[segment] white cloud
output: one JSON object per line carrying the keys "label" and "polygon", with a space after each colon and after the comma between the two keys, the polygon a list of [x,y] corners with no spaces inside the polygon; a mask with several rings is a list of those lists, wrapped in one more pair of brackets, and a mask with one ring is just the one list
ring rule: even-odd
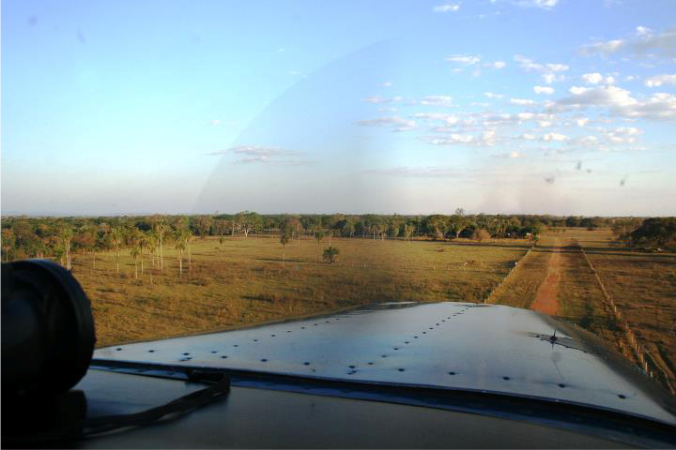
{"label": "white cloud", "polygon": [[541,76],[543,81],[547,84],[551,84],[555,82],[560,82],[565,80],[566,78],[564,75],[552,73],[546,73]]}
{"label": "white cloud", "polygon": [[559,104],[574,105],[594,105],[625,106],[635,104],[636,100],[631,97],[631,92],[617,87],[612,86],[592,88],[572,86],[569,91],[573,96],[559,100]]}
{"label": "white cloud", "polygon": [[578,127],[585,127],[589,121],[589,119],[587,118],[580,118],[575,120]]}
{"label": "white cloud", "polygon": [[673,57],[676,53],[676,29],[668,30],[661,33],[655,33],[651,30],[645,27],[637,27],[636,32],[637,36],[630,40],[617,39],[585,45],[580,48],[581,53],[588,55],[593,55],[598,54],[603,55],[616,53],[621,50],[630,50],[640,56],[654,56],[654,51],[666,57]]}
{"label": "white cloud", "polygon": [[551,87],[538,86],[534,86],[533,89],[536,94],[541,94],[550,95],[554,93],[555,89]]}
{"label": "white cloud", "polygon": [[646,99],[638,100],[631,96],[631,92],[614,86],[590,88],[573,86],[569,89],[571,95],[558,101],[558,105],[568,105],[578,107],[608,107],[612,114],[629,118],[644,118],[656,120],[668,120],[676,118],[676,96],[668,93],[657,93]]}
{"label": "white cloud", "polygon": [[562,64],[558,63],[552,64],[553,63],[549,63],[545,65],[546,68],[553,72],[560,72],[569,70],[569,66]]}
{"label": "white cloud", "polygon": [[459,124],[460,120],[457,116],[440,113],[417,113],[413,115],[414,118],[419,119],[433,121],[440,121],[444,123],[444,125],[454,125]]}
{"label": "white cloud", "polygon": [[645,82],[645,86],[650,87],[659,87],[663,85],[663,84],[667,84],[676,85],[676,74],[662,74],[658,75],[648,78]]}
{"label": "white cloud", "polygon": [[433,8],[434,12],[440,13],[457,12],[460,8],[460,4],[445,4],[441,5],[438,5]]}
{"label": "white cloud", "polygon": [[558,133],[553,132],[551,133],[545,134],[542,138],[543,141],[560,141],[558,142],[564,141],[569,139],[568,136]]}
{"label": "white cloud", "polygon": [[384,84],[383,82],[383,87],[390,87],[394,84],[391,82],[385,82]]}
{"label": "white cloud", "polygon": [[607,54],[614,53],[618,51],[622,48],[626,46],[626,41],[619,39],[604,42],[600,42],[586,45],[582,46],[580,50],[583,54],[587,55],[600,54]]}
{"label": "white cloud", "polygon": [[447,107],[452,106],[452,97],[443,95],[433,95],[431,96],[425,96],[417,102],[421,105],[432,106],[438,106]]}
{"label": "white cloud", "polygon": [[553,122],[545,120],[540,120],[542,121],[538,121],[538,123],[539,127],[544,128],[545,128],[549,127],[553,125]]}
{"label": "white cloud", "polygon": [[210,120],[209,123],[212,126],[217,126],[221,124],[223,122],[219,119],[212,119],[214,120]]}
{"label": "white cloud", "polygon": [[[212,152],[211,155],[218,155],[233,154],[241,157],[234,162],[237,164],[252,164],[257,163],[278,165],[291,166],[298,166],[312,164],[312,161],[297,158],[300,153],[293,151],[286,150],[275,147],[246,145],[240,146],[232,147],[222,151]],[[297,157],[294,159],[289,157]]]}
{"label": "white cloud", "polygon": [[520,153],[522,152],[514,151],[515,150],[507,152],[493,155],[491,155],[497,158],[515,159],[522,158],[524,154]]}
{"label": "white cloud", "polygon": [[583,73],[582,78],[587,84],[591,84],[595,85],[601,83],[603,80],[603,75],[597,72],[594,73],[590,73],[584,74]]}
{"label": "white cloud", "polygon": [[643,134],[643,131],[635,127],[620,127],[613,130],[608,130],[604,135],[606,140],[613,144],[630,144],[636,142],[636,136]]}
{"label": "white cloud", "polygon": [[503,95],[490,92],[485,92],[484,95],[489,98],[494,99],[499,99],[503,98]]}
{"label": "white cloud", "polygon": [[651,34],[653,30],[652,30],[649,28],[642,26],[637,26],[636,29],[636,34],[640,36],[645,36]]}
{"label": "white cloud", "polygon": [[554,7],[558,2],[558,0],[517,0],[513,3],[518,6],[531,7],[545,9],[550,9]]}
{"label": "white cloud", "polygon": [[528,99],[512,98],[510,100],[510,104],[522,106],[534,105],[536,102],[532,100]]}
{"label": "white cloud", "polygon": [[546,84],[550,84],[556,81],[561,81],[565,79],[565,76],[560,73],[569,70],[569,66],[561,63],[548,63],[544,64],[538,63],[531,59],[520,55],[515,55],[514,60],[518,63],[520,67],[527,71],[540,73],[543,80]]}
{"label": "white cloud", "polygon": [[445,137],[432,139],[431,143],[435,145],[439,145],[443,146],[447,145],[464,144],[468,144],[474,141],[474,136],[467,134],[462,134],[452,133]]}
{"label": "white cloud", "polygon": [[393,127],[395,131],[408,131],[417,127],[417,123],[413,120],[404,119],[399,117],[382,117],[382,118],[363,120],[357,121],[356,123],[363,126],[389,126]]}
{"label": "white cloud", "polygon": [[400,97],[391,97],[387,98],[387,97],[372,96],[364,99],[365,102],[377,104],[390,103],[400,102],[403,99]]}
{"label": "white cloud", "polygon": [[598,142],[598,138],[597,137],[592,135],[588,135],[581,138],[577,139],[577,143],[581,144],[582,145],[593,145],[597,143]]}
{"label": "white cloud", "polygon": [[451,62],[463,65],[468,66],[474,65],[480,62],[481,60],[480,56],[476,55],[452,55],[445,58],[445,60]]}
{"label": "white cloud", "polygon": [[643,134],[643,131],[635,127],[618,127],[620,128],[616,128],[613,132],[616,134],[624,135],[629,136],[634,136]]}
{"label": "white cloud", "polygon": [[484,64],[484,68],[485,67],[496,69],[501,69],[505,67],[506,67],[506,62],[502,61],[495,61],[493,62],[489,62]]}

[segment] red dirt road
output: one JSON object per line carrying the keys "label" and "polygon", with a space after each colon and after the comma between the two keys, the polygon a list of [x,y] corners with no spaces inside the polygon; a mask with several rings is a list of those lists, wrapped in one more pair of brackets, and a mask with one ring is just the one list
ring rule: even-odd
{"label": "red dirt road", "polygon": [[561,278],[560,269],[561,259],[560,251],[561,249],[559,240],[556,239],[551,257],[549,259],[546,278],[540,286],[537,292],[536,297],[531,306],[531,309],[549,315],[557,315],[558,307],[557,295],[559,282]]}

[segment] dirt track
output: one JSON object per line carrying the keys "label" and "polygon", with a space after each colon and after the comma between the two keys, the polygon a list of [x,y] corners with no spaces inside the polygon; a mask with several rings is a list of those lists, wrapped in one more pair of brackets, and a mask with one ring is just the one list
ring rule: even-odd
{"label": "dirt track", "polygon": [[557,296],[559,284],[561,277],[561,272],[560,268],[561,264],[561,247],[559,239],[555,239],[553,251],[548,262],[547,274],[545,279],[537,291],[535,299],[531,306],[533,310],[550,315],[556,315],[558,311],[558,305]]}

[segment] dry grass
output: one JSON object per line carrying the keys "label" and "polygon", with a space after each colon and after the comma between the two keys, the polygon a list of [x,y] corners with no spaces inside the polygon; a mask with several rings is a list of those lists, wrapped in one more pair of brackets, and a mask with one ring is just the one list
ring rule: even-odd
{"label": "dry grass", "polygon": [[495,292],[488,301],[491,303],[500,304],[522,308],[530,308],[535,298],[537,291],[546,275],[548,262],[551,257],[551,242],[552,238],[548,236],[544,236],[539,243],[537,247],[532,249],[528,255],[521,260],[510,276]]}
{"label": "dry grass", "polygon": [[146,256],[144,273],[135,280],[133,260],[127,255],[122,256],[120,273],[115,273],[115,254],[98,255],[95,270],[91,256],[79,255],[74,260],[74,272],[93,302],[99,346],[131,341],[152,339],[226,328],[341,309],[367,303],[387,301],[482,301],[526,251],[529,244],[525,241],[475,243],[470,241],[460,242],[405,241],[352,239],[333,239],[332,243],[341,250],[338,264],[319,262],[320,249],[328,245],[328,240],[319,245],[313,240],[294,241],[286,247],[286,262],[282,267],[282,247],[277,239],[255,238],[225,239],[222,244],[216,239],[197,240],[192,246],[192,270],[188,271],[184,260],[184,275],[179,279],[176,252],[165,247],[165,269],[152,268],[151,260]]}

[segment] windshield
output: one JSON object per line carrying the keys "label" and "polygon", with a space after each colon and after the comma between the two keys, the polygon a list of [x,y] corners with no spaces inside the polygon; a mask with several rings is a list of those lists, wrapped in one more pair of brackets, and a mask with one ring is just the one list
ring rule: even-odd
{"label": "windshield", "polygon": [[[221,2],[9,2],[2,7],[2,262],[46,257],[73,271],[92,301],[99,347],[185,335],[341,311],[373,304],[454,302],[511,306],[561,318],[589,331],[673,394],[676,390],[676,174],[676,6],[670,1],[487,0],[483,1]],[[350,340],[373,339],[371,326],[350,329]],[[512,319],[506,314],[486,315],[497,328]],[[322,345],[341,345],[338,337]]]}

